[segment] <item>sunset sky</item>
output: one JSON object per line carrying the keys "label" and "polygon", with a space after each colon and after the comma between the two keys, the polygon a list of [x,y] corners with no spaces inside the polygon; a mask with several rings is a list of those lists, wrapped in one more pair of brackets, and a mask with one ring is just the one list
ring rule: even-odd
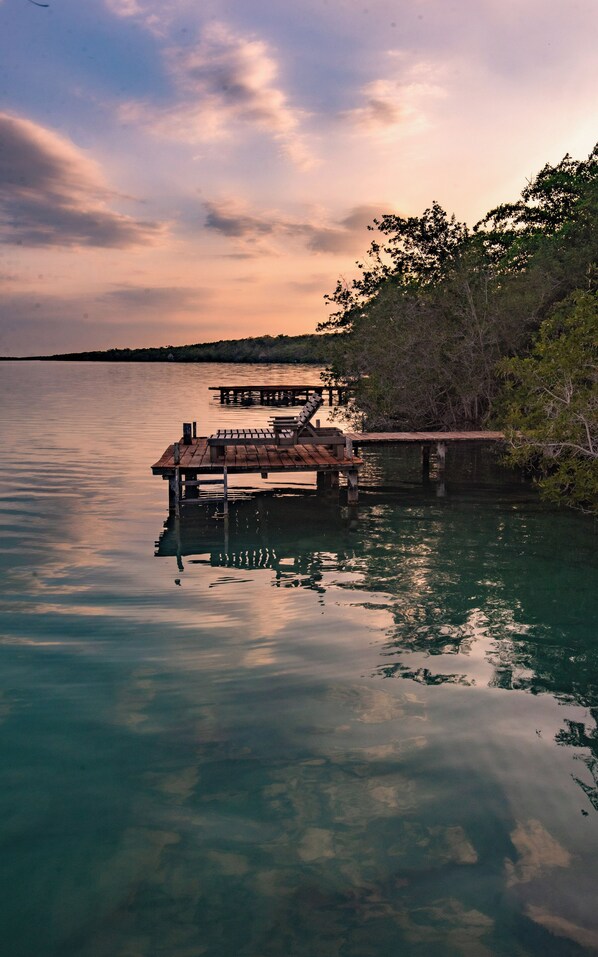
{"label": "sunset sky", "polygon": [[0,283],[0,355],[22,355],[109,347],[179,344],[250,335],[310,332],[328,313],[323,299],[341,273],[347,277],[371,240],[365,225],[382,212],[419,213],[434,200],[471,224],[496,203],[512,199],[546,161],[557,162],[566,152],[585,158],[597,139],[598,7],[596,0],[205,0],[50,0],[47,9],[27,0],[0,0]]}

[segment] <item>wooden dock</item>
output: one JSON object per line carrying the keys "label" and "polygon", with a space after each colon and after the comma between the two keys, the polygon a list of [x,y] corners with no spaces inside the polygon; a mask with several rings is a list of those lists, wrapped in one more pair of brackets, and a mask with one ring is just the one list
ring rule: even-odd
{"label": "wooden dock", "polygon": [[301,384],[297,385],[289,384],[222,384],[208,387],[210,391],[217,393],[215,397],[223,404],[240,404],[249,405],[254,403],[274,406],[302,404],[308,400],[310,394],[317,393],[328,399],[329,406],[335,404],[343,405],[347,403],[350,391],[346,385],[325,385],[321,382],[315,385],[311,384]]}
{"label": "wooden dock", "polygon": [[[357,504],[359,471],[364,462],[355,451],[363,446],[417,445],[421,447],[422,475],[428,477],[433,452],[435,472],[439,480],[440,494],[444,494],[443,487],[447,449],[450,444],[505,442],[504,433],[491,431],[449,432],[345,433],[346,445],[336,450],[324,445],[312,444],[277,445],[260,442],[260,430],[256,428],[256,443],[224,445],[222,458],[213,462],[207,437],[195,437],[195,424],[186,423],[183,438],[169,446],[152,468],[152,472],[169,482],[169,509],[178,514],[182,505],[206,501],[223,502],[225,513],[228,508],[228,475],[233,474],[260,474],[263,479],[270,473],[315,472],[318,490],[338,488],[341,473],[346,479],[348,505]],[[204,486],[223,486],[212,494]]]}
{"label": "wooden dock", "polygon": [[469,442],[482,443],[493,443],[505,441],[505,436],[503,432],[495,431],[465,431],[462,432],[347,432],[347,436],[356,447],[378,445],[403,444],[423,444],[434,445],[438,443],[447,444]]}
{"label": "wooden dock", "polygon": [[395,432],[347,433],[346,437],[352,448],[359,448],[364,446],[419,445],[421,449],[422,474],[425,480],[430,472],[431,453],[435,451],[435,469],[441,484],[440,489],[440,494],[444,494],[443,478],[445,473],[447,448],[452,444],[477,443],[497,443],[505,441],[505,436],[503,432],[495,431],[466,431],[462,432]]}
{"label": "wooden dock", "polygon": [[224,447],[224,459],[215,463],[211,459],[207,437],[193,437],[186,444],[183,439],[169,446],[152,468],[153,475],[159,475],[169,482],[169,504],[171,511],[177,511],[181,505],[195,503],[200,499],[203,486],[223,484],[223,492],[216,495],[214,501],[228,501],[227,481],[230,474],[260,474],[263,479],[270,473],[286,473],[312,471],[316,473],[317,486],[320,490],[338,488],[340,474],[344,475],[347,482],[348,504],[356,504],[358,495],[358,471],[363,463],[349,445],[343,457],[339,457],[324,445],[313,444],[285,446],[254,444],[233,445]]}

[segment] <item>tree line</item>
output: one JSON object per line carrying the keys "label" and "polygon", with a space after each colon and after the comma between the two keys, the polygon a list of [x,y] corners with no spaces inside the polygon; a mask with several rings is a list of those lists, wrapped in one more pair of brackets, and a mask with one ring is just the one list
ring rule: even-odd
{"label": "tree line", "polygon": [[282,335],[274,336],[269,335],[178,346],[149,347],[132,349],[128,348],[113,348],[108,350],[26,357],[39,359],[69,361],[140,362],[172,361],[177,362],[286,363],[298,363],[323,364],[330,360],[331,353],[328,343],[330,336],[311,334],[293,336]]}
{"label": "tree line", "polygon": [[534,470],[547,496],[592,511],[598,507],[598,222],[598,146],[581,162],[567,155],[556,165],[545,165],[524,188],[518,201],[497,206],[471,229],[434,203],[419,216],[384,215],[368,228],[375,234],[352,282],[340,278],[328,300],[334,311],[319,329],[337,332],[329,375],[346,380],[354,387],[355,409],[370,429],[419,430],[461,430],[498,427],[507,431],[511,460]]}

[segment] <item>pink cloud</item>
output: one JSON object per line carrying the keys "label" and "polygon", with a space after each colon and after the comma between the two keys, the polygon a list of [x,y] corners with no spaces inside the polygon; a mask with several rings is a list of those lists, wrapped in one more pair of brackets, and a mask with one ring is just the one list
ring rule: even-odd
{"label": "pink cloud", "polygon": [[0,155],[0,241],[27,246],[68,246],[127,247],[153,243],[163,234],[163,227],[159,223],[134,219],[111,209],[107,203],[115,200],[116,194],[107,187],[98,166],[70,141],[47,128],[21,117],[0,112],[0,137],[2,144]]}

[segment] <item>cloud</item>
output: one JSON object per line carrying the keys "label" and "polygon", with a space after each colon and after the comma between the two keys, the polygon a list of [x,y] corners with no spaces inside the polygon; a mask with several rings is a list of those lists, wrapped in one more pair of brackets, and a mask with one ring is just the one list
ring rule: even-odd
{"label": "cloud", "polygon": [[165,29],[170,23],[180,8],[184,8],[186,5],[170,0],[168,4],[151,2],[147,0],[105,0],[107,9],[114,15],[122,19],[135,19],[153,34],[159,36],[164,35]]}
{"label": "cloud", "polygon": [[218,201],[207,201],[203,204],[206,211],[205,228],[239,243],[257,247],[264,254],[273,252],[272,245],[263,242],[264,238],[297,240],[311,252],[332,254],[351,253],[362,249],[367,238],[365,234],[367,227],[374,218],[391,211],[390,204],[366,204],[353,207],[340,219],[327,222],[321,215],[303,219],[286,216],[277,212],[256,212],[250,210],[238,200],[230,199]]}
{"label": "cloud", "polygon": [[176,88],[178,99],[174,104],[162,108],[134,101],[123,105],[120,112],[125,121],[139,122],[156,134],[190,142],[210,141],[226,137],[244,127],[265,132],[277,142],[284,153],[298,166],[307,167],[314,163],[299,129],[304,113],[290,104],[287,96],[278,83],[278,65],[267,45],[259,39],[242,37],[221,23],[212,23],[205,28],[200,42],[193,48],[172,47],[166,54],[167,66]]}
{"label": "cloud", "polygon": [[445,93],[437,78],[438,70],[425,63],[406,64],[404,56],[394,51],[389,51],[388,57],[393,66],[392,76],[371,81],[360,92],[360,105],[340,113],[340,120],[352,126],[355,131],[388,136],[400,132],[421,130],[428,125],[427,108],[429,101],[443,97]]}
{"label": "cloud", "polygon": [[108,291],[97,297],[96,301],[117,307],[132,308],[142,311],[162,310],[191,311],[195,310],[206,301],[210,294],[206,288],[170,286],[152,287],[137,287],[132,285],[119,287]]}
{"label": "cloud", "polygon": [[206,211],[205,227],[228,237],[239,238],[245,238],[271,234],[282,226],[283,221],[279,219],[269,219],[264,216],[253,215],[243,211],[242,207],[233,201],[225,201],[219,202],[207,201],[203,204]]}
{"label": "cloud", "polygon": [[0,111],[0,242],[31,246],[64,246],[127,247],[155,242],[164,229],[159,223],[137,220],[111,210],[106,203],[117,195],[108,189],[96,164],[67,139],[42,126],[23,118]]}
{"label": "cloud", "polygon": [[125,18],[128,17],[139,16],[143,14],[143,8],[137,0],[106,0],[106,4],[109,10],[117,16]]}

